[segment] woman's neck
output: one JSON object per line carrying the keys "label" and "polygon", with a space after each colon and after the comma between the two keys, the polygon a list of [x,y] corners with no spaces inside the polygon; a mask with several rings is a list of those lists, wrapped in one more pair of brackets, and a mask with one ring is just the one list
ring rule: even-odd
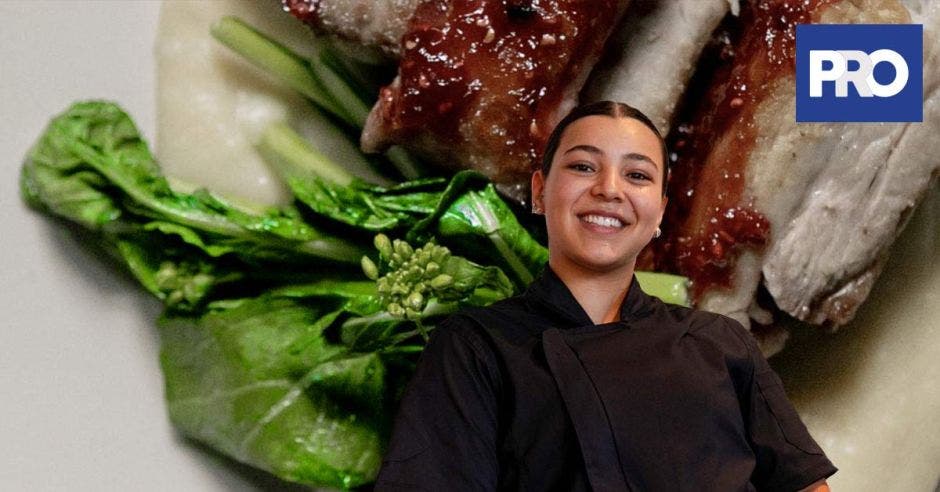
{"label": "woman's neck", "polygon": [[588,315],[594,324],[601,324],[619,320],[620,316],[619,310],[630,286],[634,270],[634,265],[601,273],[584,269],[576,265],[555,265],[550,262],[551,268],[565,284],[577,301]]}

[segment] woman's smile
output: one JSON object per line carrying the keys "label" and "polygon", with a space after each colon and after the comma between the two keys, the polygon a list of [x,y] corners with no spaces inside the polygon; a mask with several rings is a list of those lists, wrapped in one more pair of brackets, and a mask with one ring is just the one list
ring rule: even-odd
{"label": "woman's smile", "polygon": [[604,233],[613,232],[617,232],[627,226],[626,221],[618,215],[608,213],[591,211],[578,215],[579,219],[586,224],[589,230]]}

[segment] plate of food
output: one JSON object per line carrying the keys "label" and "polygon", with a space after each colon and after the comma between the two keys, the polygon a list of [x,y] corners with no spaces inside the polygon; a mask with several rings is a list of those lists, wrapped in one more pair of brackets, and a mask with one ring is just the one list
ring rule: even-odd
{"label": "plate of food", "polygon": [[[551,125],[580,99],[620,99],[640,107],[669,135],[673,173],[663,239],[642,257],[644,287],[673,302],[687,302],[734,317],[754,332],[810,430],[839,469],[829,484],[845,490],[934,490],[938,484],[940,391],[935,390],[940,334],[940,195],[935,184],[940,162],[932,128],[940,122],[938,33],[940,6],[936,1],[808,2],[594,2],[483,2],[467,12],[462,2],[217,2],[6,2],[0,9],[11,21],[3,36],[3,98],[7,124],[4,227],[13,250],[4,259],[6,320],[1,376],[7,396],[2,428],[6,466],[0,481],[6,488],[121,487],[239,490],[301,486],[345,488],[368,484],[377,469],[399,391],[433,323],[460,306],[485,304],[523,289],[545,260],[540,225],[526,211],[526,176]],[[796,23],[924,23],[924,122],[908,124],[799,124],[793,118],[792,42]]]}

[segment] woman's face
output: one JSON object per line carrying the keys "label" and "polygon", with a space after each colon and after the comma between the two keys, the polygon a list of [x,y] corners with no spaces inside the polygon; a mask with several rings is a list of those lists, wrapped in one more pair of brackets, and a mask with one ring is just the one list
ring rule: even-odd
{"label": "woman's face", "polygon": [[550,264],[555,270],[575,268],[603,272],[628,268],[632,269],[639,252],[651,239],[662,218],[666,203],[662,194],[663,164],[659,140],[651,130],[635,119],[593,115],[576,120],[564,130],[547,177],[537,170],[532,179],[533,205],[545,213],[549,246]]}

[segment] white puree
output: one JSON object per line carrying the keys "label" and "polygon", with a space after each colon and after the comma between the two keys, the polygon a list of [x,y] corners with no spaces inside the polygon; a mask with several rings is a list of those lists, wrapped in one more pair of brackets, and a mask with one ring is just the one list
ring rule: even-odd
{"label": "white puree", "polygon": [[[940,216],[940,190],[934,188],[894,247],[887,268],[855,320],[836,334],[825,334],[815,328],[796,326],[786,349],[771,360],[812,433],[840,470],[829,482],[837,491],[934,491],[940,477]],[[303,122],[305,133],[314,137],[321,130],[310,122],[318,119],[302,99],[279,87],[218,45],[208,33],[210,24],[222,15],[236,14],[302,52],[309,33],[281,11],[276,3],[228,0],[212,2],[166,2],[161,12],[158,47],[158,156],[167,173],[231,196],[265,204],[286,201],[287,193],[253,150],[252,141],[266,122],[287,118],[296,129]],[[349,162],[355,154],[348,149],[322,149],[341,162]],[[361,169],[362,161],[358,158],[353,166]]]}
{"label": "white puree", "polygon": [[[236,15],[262,31],[272,35],[298,53],[310,55],[312,35],[309,30],[281,11],[280,4],[275,0],[214,0],[202,2],[176,1],[164,2],[161,9],[156,49],[157,69],[157,132],[156,155],[167,174],[182,182],[205,187],[234,199],[257,204],[283,204],[290,198],[287,190],[254,149],[259,133],[272,122],[285,121],[307,138],[332,131],[306,100],[254,67],[211,37],[210,26],[224,15]],[[355,150],[355,143],[337,144],[337,139],[328,139],[333,144],[320,150],[354,173],[374,180],[365,161]]]}
{"label": "white puree", "polygon": [[800,326],[794,330],[783,352],[770,360],[781,375],[788,393],[811,432],[840,471],[829,481],[835,491],[912,491],[934,492],[940,485],[940,188],[934,186],[892,248],[887,266],[854,320],[834,334],[825,334],[816,329]]}

